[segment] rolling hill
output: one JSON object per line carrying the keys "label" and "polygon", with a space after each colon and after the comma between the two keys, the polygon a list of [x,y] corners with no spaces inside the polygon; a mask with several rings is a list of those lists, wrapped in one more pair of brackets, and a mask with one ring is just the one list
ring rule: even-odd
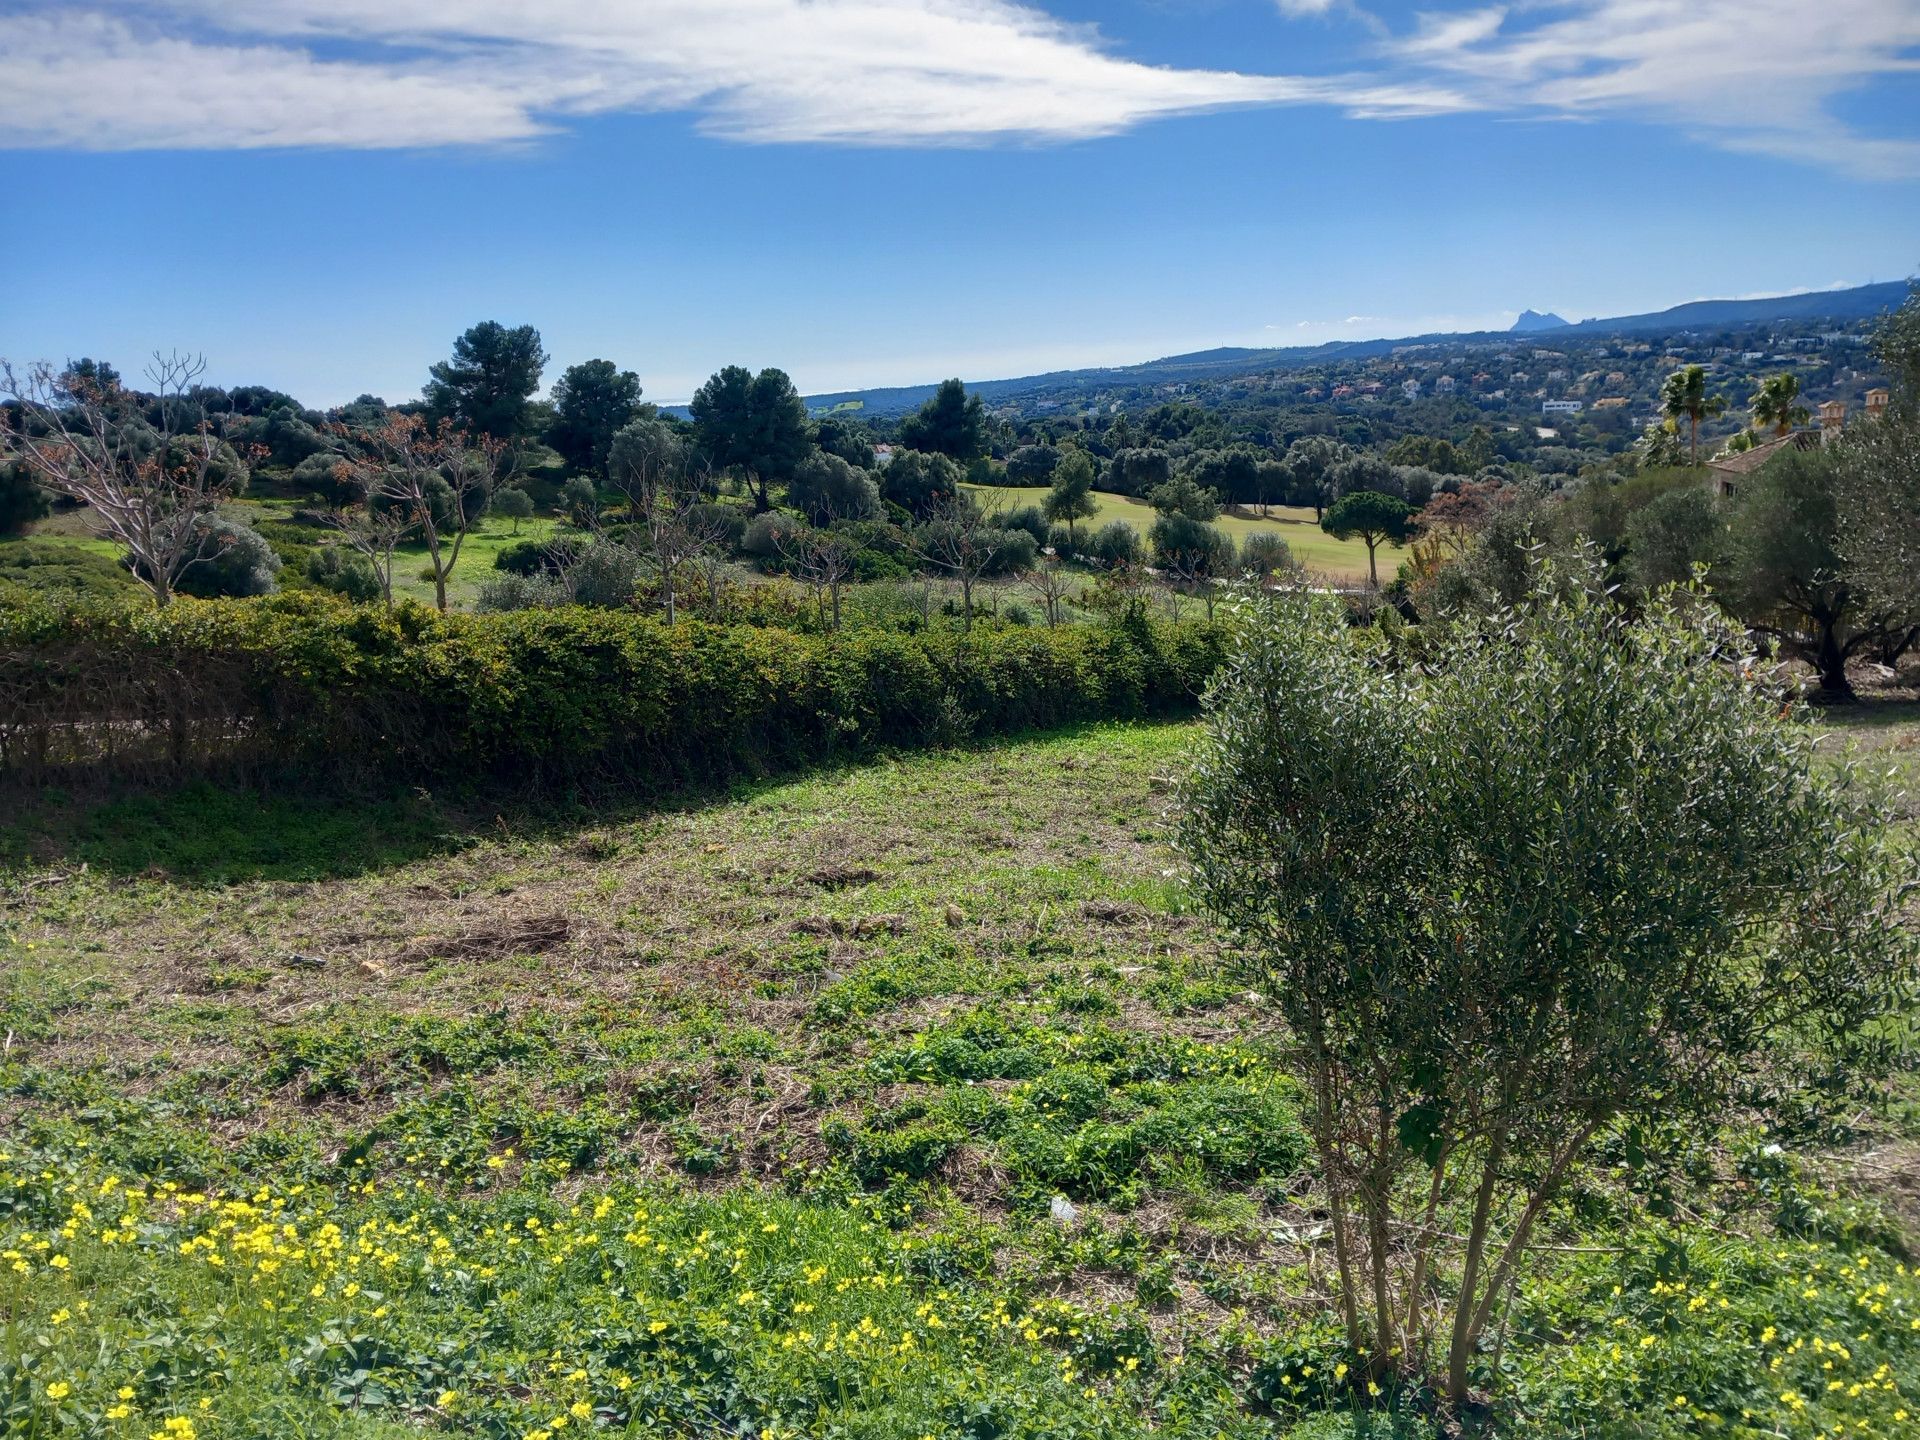
{"label": "rolling hill", "polygon": [[[994,380],[967,380],[968,388],[993,406],[1046,391],[1059,398],[1124,385],[1160,385],[1228,379],[1247,374],[1384,354],[1402,346],[1479,339],[1507,339],[1516,331],[1535,338],[1566,334],[1674,332],[1777,321],[1860,320],[1897,307],[1908,293],[1908,281],[1900,280],[1837,290],[1758,298],[1693,301],[1646,314],[1586,319],[1570,324],[1552,314],[1527,311],[1511,331],[1442,333],[1274,348],[1222,347],[1168,356],[1130,366],[1085,368]],[[935,392],[936,383],[827,393],[805,397],[815,415],[840,408],[884,419],[915,409]]]}

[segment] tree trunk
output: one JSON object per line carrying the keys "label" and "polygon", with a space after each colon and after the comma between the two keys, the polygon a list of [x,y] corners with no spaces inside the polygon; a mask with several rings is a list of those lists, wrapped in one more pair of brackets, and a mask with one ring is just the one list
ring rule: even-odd
{"label": "tree trunk", "polygon": [[1468,1394],[1468,1373],[1478,1335],[1472,1324],[1499,1166],[1504,1158],[1504,1147],[1496,1139],[1483,1163],[1482,1179],[1476,1198],[1455,1309],[1449,1353],[1447,1387],[1449,1397],[1456,1406],[1464,1404]]}
{"label": "tree trunk", "polygon": [[1362,536],[1367,545],[1369,557],[1369,582],[1374,588],[1378,588],[1376,561],[1376,548],[1378,541],[1374,536]]}
{"label": "tree trunk", "polygon": [[1846,673],[1846,650],[1838,641],[1836,624],[1831,620],[1822,620],[1820,626],[1819,639],[1812,659],[1819,674],[1821,691],[1832,701],[1851,702],[1856,698]]}

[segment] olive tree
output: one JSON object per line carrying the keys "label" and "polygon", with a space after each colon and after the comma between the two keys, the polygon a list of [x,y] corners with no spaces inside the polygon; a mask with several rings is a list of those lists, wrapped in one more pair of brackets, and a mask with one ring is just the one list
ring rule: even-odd
{"label": "olive tree", "polygon": [[1875,345],[1883,367],[1894,379],[1892,401],[1885,416],[1854,421],[1831,451],[1838,516],[1838,551],[1849,578],[1877,606],[1902,616],[1909,625],[1920,622],[1920,285],[1900,308],[1881,323]]}
{"label": "olive tree", "polygon": [[495,512],[511,521],[513,535],[518,535],[520,522],[534,514],[535,507],[532,495],[517,486],[508,485],[502,487],[494,497],[493,508]]}
{"label": "olive tree", "polygon": [[1199,900],[1224,923],[1232,950],[1288,1030],[1311,1098],[1306,1117],[1326,1186],[1342,1320],[1365,1377],[1441,1373],[1454,1403],[1468,1399],[1483,1339],[1522,1271],[1550,1202],[1604,1131],[1657,1122],[1715,1126],[1758,1074],[1782,1088],[1825,1067],[1868,1061],[1874,1022],[1913,993],[1915,942],[1898,918],[1917,890],[1913,859],[1884,828],[1884,803],[1851,772],[1816,760],[1814,732],[1775,674],[1755,661],[1742,633],[1694,591],[1664,592],[1633,617],[1606,598],[1590,558],[1579,576],[1548,578],[1525,607],[1464,623],[1442,639],[1429,666],[1395,665],[1329,601],[1292,592],[1248,595],[1231,657],[1207,698],[1207,729],[1185,790],[1181,838]]}

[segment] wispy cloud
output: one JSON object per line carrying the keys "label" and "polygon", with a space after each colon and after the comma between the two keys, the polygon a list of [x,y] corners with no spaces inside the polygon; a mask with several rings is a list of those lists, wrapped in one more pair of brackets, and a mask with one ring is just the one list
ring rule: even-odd
{"label": "wispy cloud", "polygon": [[1865,83],[1920,74],[1920,8],[1910,0],[1825,0],[1816,18],[1800,0],[1523,0],[1430,11],[1396,35],[1354,0],[1276,0],[1275,28],[1340,12],[1365,22],[1352,32],[1353,62],[1342,74],[1267,74],[1151,65],[1121,53],[1094,27],[1068,24],[1023,0],[0,0],[0,146],[81,149],[448,146],[528,143],[585,115],[639,111],[686,111],[707,134],[742,142],[937,145],[1064,141],[1114,134],[1158,118],[1235,107],[1325,105],[1357,119],[1403,119],[1471,111],[1532,118],[1624,118],[1664,123],[1721,148],[1888,178],[1920,176],[1920,139],[1911,107],[1865,131],[1838,118],[1834,103]]}
{"label": "wispy cloud", "polygon": [[1920,176],[1920,138],[1912,134],[1920,111],[1910,105],[1883,117],[1909,133],[1863,132],[1837,117],[1834,101],[1877,80],[1920,77],[1920,7],[1907,0],[1825,0],[1815,11],[1802,0],[1549,0],[1422,14],[1413,33],[1386,44],[1387,58],[1464,92],[1488,110],[1587,118],[1618,117],[1669,123],[1721,149],[1821,165],[1876,179]]}
{"label": "wispy cloud", "polygon": [[1068,140],[1111,134],[1156,118],[1238,106],[1338,105],[1357,115],[1416,115],[1462,108],[1464,102],[1444,86],[1349,77],[1261,75],[1148,65],[1116,54],[1097,32],[1005,0],[523,0],[153,0],[135,7],[98,0],[92,9],[40,4],[0,27],[0,145],[98,148],[436,145],[522,141],[583,114],[638,110],[691,110],[707,133],[742,141],[909,145]]}

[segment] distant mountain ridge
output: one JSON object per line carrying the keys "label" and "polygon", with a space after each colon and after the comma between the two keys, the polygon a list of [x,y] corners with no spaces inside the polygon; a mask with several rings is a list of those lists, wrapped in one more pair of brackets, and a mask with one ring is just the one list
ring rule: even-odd
{"label": "distant mountain ridge", "polygon": [[1565,327],[1569,323],[1555,312],[1536,312],[1530,308],[1522,311],[1510,329],[1510,333],[1522,333]]}
{"label": "distant mountain ridge", "polygon": [[[1561,334],[1629,333],[1808,319],[1859,320],[1897,308],[1908,294],[1908,281],[1902,280],[1836,290],[1751,299],[1693,301],[1648,314],[1586,319],[1570,324],[1554,314],[1525,311],[1511,331],[1455,332],[1277,348],[1224,347],[1164,357],[1135,365],[1058,371],[1015,378],[967,382],[969,389],[993,405],[1034,391],[1098,390],[1120,384],[1164,384],[1213,380],[1330,360],[1387,354],[1401,346],[1451,341],[1508,339],[1517,332],[1539,339]],[[915,409],[934,394],[936,383],[825,393],[804,397],[815,413],[847,405],[871,415],[889,417]],[[1541,325],[1520,327],[1530,317]]]}

